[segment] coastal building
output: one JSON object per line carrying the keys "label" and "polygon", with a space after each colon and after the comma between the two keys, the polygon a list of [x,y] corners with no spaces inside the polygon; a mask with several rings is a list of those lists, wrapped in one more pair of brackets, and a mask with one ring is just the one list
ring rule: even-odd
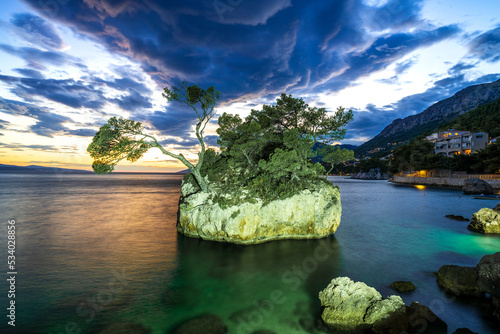
{"label": "coastal building", "polygon": [[459,130],[450,129],[446,131],[434,133],[431,135],[426,137],[429,141],[433,142],[435,146],[435,154],[442,154],[448,156],[456,154],[469,154],[486,147],[489,142],[488,133],[482,132],[459,131]]}

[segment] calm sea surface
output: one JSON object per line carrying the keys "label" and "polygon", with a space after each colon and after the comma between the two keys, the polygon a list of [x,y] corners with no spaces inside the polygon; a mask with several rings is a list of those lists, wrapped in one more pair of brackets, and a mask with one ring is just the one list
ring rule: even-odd
{"label": "calm sea surface", "polygon": [[350,180],[339,177],[329,178],[340,187],[343,210],[341,224],[335,236],[321,240],[304,240],[277,241],[253,246],[241,246],[190,239],[177,234],[175,227],[181,176],[164,174],[114,174],[105,176],[65,174],[43,175],[0,174],[1,273],[7,278],[7,245],[6,236],[8,219],[16,220],[16,326],[14,331],[7,325],[8,287],[5,278],[0,286],[0,333],[126,333],[139,333],[137,325],[147,327],[155,334],[169,333],[182,322],[202,314],[211,313],[221,317],[229,327],[229,333],[250,333],[255,330],[266,329],[281,333],[308,333],[320,311],[318,294],[334,277],[347,276],[377,288],[384,296],[397,293],[387,287],[395,280],[411,280],[418,287],[413,293],[400,295],[408,305],[415,300],[427,305],[448,324],[448,334],[461,326],[479,333],[499,333],[500,327],[493,324],[475,302],[456,300],[440,291],[433,274],[444,264],[474,266],[484,255],[500,251],[500,238],[472,233],[466,229],[467,223],[444,218],[447,213],[469,217],[482,207],[493,207],[497,202],[476,200],[455,190],[401,186],[381,181]]}

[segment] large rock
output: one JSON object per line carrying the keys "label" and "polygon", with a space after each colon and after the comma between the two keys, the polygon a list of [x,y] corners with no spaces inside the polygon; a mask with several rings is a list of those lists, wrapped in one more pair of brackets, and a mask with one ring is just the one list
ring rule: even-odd
{"label": "large rock", "polygon": [[477,283],[480,290],[487,293],[500,297],[500,252],[491,255],[487,255],[482,258],[476,267],[477,273]]}
{"label": "large rock", "polygon": [[436,316],[428,307],[417,302],[413,302],[407,310],[408,316],[408,324],[409,324],[407,332],[412,333],[447,333],[447,327],[446,323]]}
{"label": "large rock", "polygon": [[376,180],[387,180],[389,179],[389,175],[385,173],[379,168],[375,168],[371,169],[367,172],[362,172],[356,173],[351,175],[350,179],[355,179]]}
{"label": "large rock", "polygon": [[405,330],[407,325],[406,312],[406,307],[400,296],[391,296],[384,300],[378,291],[362,282],[355,282],[347,277],[340,277],[333,280],[324,290],[319,293],[319,297],[323,310],[321,317],[326,326],[332,331],[341,333],[358,332],[370,329],[377,333],[400,333]]}
{"label": "large rock", "polygon": [[[289,198],[264,203],[259,199],[245,199],[246,195],[244,189],[240,194],[208,193],[198,191],[185,177],[182,183],[177,226],[178,231],[190,237],[199,237],[207,240],[222,241],[240,244],[256,244],[272,240],[285,239],[314,239],[326,237],[334,233],[339,225],[341,214],[341,207],[340,194],[338,188],[325,182],[319,182],[311,186],[311,190],[305,190]],[[219,205],[221,196],[227,201],[239,202],[239,204],[227,207]],[[239,196],[240,200],[235,200],[229,196]]]}
{"label": "large rock", "polygon": [[462,190],[464,194],[481,194],[490,195],[494,193],[494,189],[490,184],[483,180],[476,178],[469,178],[464,181],[464,184]]}
{"label": "large rock", "polygon": [[442,287],[457,296],[473,296],[477,297],[481,295],[481,292],[478,287],[477,280],[476,268],[472,267],[464,267],[453,265],[444,265],[439,270],[437,274],[437,283]]}
{"label": "large rock", "polygon": [[500,212],[487,208],[483,208],[477,212],[473,214],[471,221],[467,228],[470,230],[481,233],[500,233]]}
{"label": "large rock", "polygon": [[483,292],[488,293],[492,296],[492,301],[494,316],[500,321],[500,252],[496,253],[491,255],[487,255],[483,257],[477,265],[476,268],[478,280],[478,285],[479,289]]}
{"label": "large rock", "polygon": [[500,212],[500,203],[496,205],[493,209],[495,211]]}

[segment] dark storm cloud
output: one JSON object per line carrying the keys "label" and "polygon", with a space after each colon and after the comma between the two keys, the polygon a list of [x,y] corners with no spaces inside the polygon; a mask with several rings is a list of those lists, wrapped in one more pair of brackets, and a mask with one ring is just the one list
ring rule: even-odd
{"label": "dark storm cloud", "polygon": [[[112,81],[106,81],[97,77],[87,76],[85,81],[81,80],[76,81],[72,79],[57,79],[21,78],[17,77],[0,75],[0,81],[9,84],[13,93],[27,101],[35,101],[35,97],[43,97],[52,101],[74,108],[87,108],[100,111],[106,103],[115,103],[124,110],[133,111],[144,109],[151,108],[150,95],[151,91],[143,84],[128,78],[116,79]],[[106,98],[101,86],[106,86],[126,93],[117,98],[110,99]]]}
{"label": "dark storm cloud", "polygon": [[470,52],[476,55],[479,59],[488,61],[489,62],[496,62],[500,60],[500,26],[478,36],[468,43],[468,47]]}
{"label": "dark storm cloud", "polygon": [[[455,35],[458,31],[457,26],[429,27],[420,17],[421,1],[405,0],[391,0],[379,7],[370,7],[360,0],[336,1],[277,0],[245,1],[207,0],[169,1],[151,0],[131,1],[101,0],[73,1],[47,9],[37,0],[24,0],[40,13],[100,42],[113,52],[125,55],[140,63],[145,71],[162,87],[178,79],[187,80],[203,86],[215,86],[221,91],[225,102],[314,88],[320,85],[324,91],[337,91],[350,85],[352,81],[382,69],[418,48],[428,46]],[[385,35],[374,38],[377,31],[383,31]]]}
{"label": "dark storm cloud", "polygon": [[37,134],[41,136],[52,137],[58,134],[70,134],[80,136],[93,136],[96,130],[86,129],[70,130],[64,126],[64,123],[74,123],[73,120],[68,117],[53,113],[49,108],[37,107],[31,104],[0,98],[0,111],[3,112],[14,115],[30,117],[37,121],[34,125],[29,126],[29,131]]}
{"label": "dark storm cloud", "polygon": [[44,97],[55,102],[74,108],[79,108],[84,107],[94,109],[101,109],[106,101],[106,99],[100,90],[96,90],[82,82],[71,79],[65,79],[61,80],[55,79],[46,79],[20,78],[0,75],[0,81],[13,85],[12,92],[20,97],[31,100],[35,97]]}
{"label": "dark storm cloud", "polygon": [[45,78],[43,74],[39,71],[31,69],[19,68],[14,69],[14,71],[26,77],[30,78],[39,79],[43,79]]}
{"label": "dark storm cloud", "polygon": [[62,66],[67,65],[71,65],[81,67],[86,67],[81,64],[81,60],[61,52],[55,51],[44,51],[36,48],[30,47],[15,47],[8,45],[4,44],[0,44],[0,51],[7,53],[20,58],[26,61],[28,67],[34,68],[40,70],[46,69],[46,65]]}
{"label": "dark storm cloud", "polygon": [[467,64],[463,62],[458,62],[457,64],[452,67],[448,70],[448,73],[453,75],[454,74],[458,74],[469,69],[471,69],[477,66],[477,63],[473,64]]}
{"label": "dark storm cloud", "polygon": [[179,103],[171,103],[166,109],[166,111],[156,111],[152,114],[148,115],[146,120],[157,130],[159,130],[162,134],[176,137],[189,138],[192,133],[192,128],[198,120],[196,115],[192,109]]}
{"label": "dark storm cloud", "polygon": [[37,16],[27,13],[19,13],[14,15],[10,22],[15,27],[14,32],[15,34],[29,42],[45,48],[54,49],[58,50],[63,48],[65,44],[57,32],[52,24]]}
{"label": "dark storm cloud", "polygon": [[129,111],[139,111],[150,108],[153,106],[148,97],[146,97],[135,91],[132,91],[129,95],[124,95],[117,99],[113,99],[114,102],[123,109]]}

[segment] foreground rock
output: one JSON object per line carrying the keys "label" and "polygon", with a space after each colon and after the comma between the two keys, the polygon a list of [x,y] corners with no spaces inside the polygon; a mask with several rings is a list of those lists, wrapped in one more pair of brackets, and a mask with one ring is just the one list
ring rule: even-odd
{"label": "foreground rock", "polygon": [[482,297],[486,293],[491,295],[491,303],[493,311],[493,315],[500,322],[500,252],[491,255],[487,255],[482,258],[476,267],[463,267],[451,265],[446,265],[441,267],[438,272],[437,279],[438,284],[452,293],[458,296],[473,297]]}
{"label": "foreground rock", "polygon": [[321,317],[328,329],[335,333],[359,333],[367,331],[374,333],[395,334],[413,330],[411,323],[418,324],[420,318],[425,317],[430,324],[429,328],[442,329],[441,333],[446,333],[446,325],[440,320],[427,308],[421,304],[415,303],[408,308],[399,296],[390,296],[384,300],[378,291],[362,282],[355,282],[347,277],[340,277],[333,280],[324,290],[319,293],[319,297],[323,309]]}
{"label": "foreground rock", "polygon": [[373,168],[375,169],[370,169],[369,172],[361,172],[352,174],[350,178],[353,179],[377,180],[387,180],[390,178],[388,174],[382,172],[380,168]]}
{"label": "foreground rock", "polygon": [[437,283],[442,287],[457,296],[470,296],[477,297],[481,295],[481,293],[477,285],[477,279],[476,268],[472,267],[464,267],[453,265],[444,265],[439,270],[437,274]]}
{"label": "foreground rock", "polygon": [[[238,204],[227,207],[220,204],[220,197],[227,196],[221,193],[210,194],[205,192],[198,192],[192,184],[183,180],[180,197],[177,230],[187,236],[216,241],[222,241],[240,244],[256,244],[272,240],[285,239],[313,239],[322,238],[333,234],[339,225],[341,214],[341,205],[339,189],[330,183],[322,182],[312,185],[310,189],[305,190],[289,198],[264,203],[259,199],[241,199]],[[245,197],[243,190],[238,196]],[[236,201],[228,195],[228,200]]]}
{"label": "foreground rock", "polygon": [[483,208],[477,212],[473,214],[471,221],[467,228],[470,230],[481,233],[485,233],[487,234],[494,233],[492,234],[500,233],[500,212],[487,208]]}
{"label": "foreground rock", "polygon": [[483,292],[490,294],[492,297],[492,303],[494,310],[494,315],[500,322],[500,252],[493,254],[484,256],[480,261],[476,267],[477,271],[477,284],[479,289]]}
{"label": "foreground rock", "polygon": [[494,193],[494,189],[490,184],[483,180],[476,178],[465,179],[464,184],[462,190],[464,194],[480,194],[491,195]]}

